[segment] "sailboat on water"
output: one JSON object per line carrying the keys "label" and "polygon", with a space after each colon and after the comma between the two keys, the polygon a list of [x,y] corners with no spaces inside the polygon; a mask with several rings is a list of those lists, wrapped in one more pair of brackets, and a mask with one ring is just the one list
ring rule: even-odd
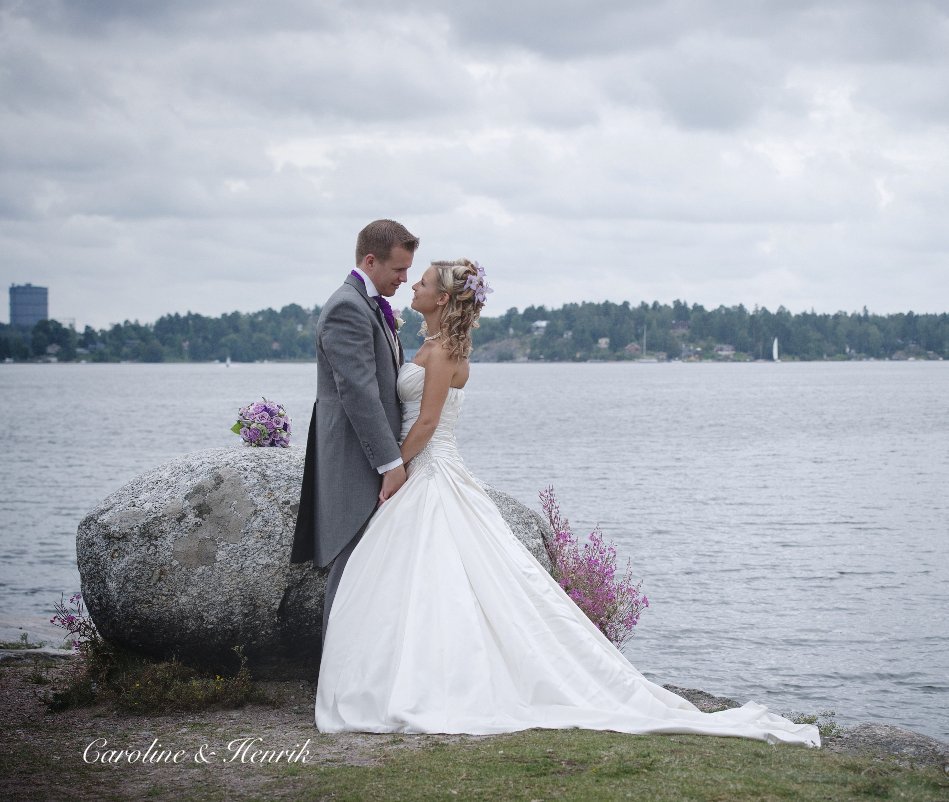
{"label": "sailboat on water", "polygon": [[779,346],[777,337],[775,337],[773,341],[772,348],[772,356],[774,362],[780,362],[779,353]]}

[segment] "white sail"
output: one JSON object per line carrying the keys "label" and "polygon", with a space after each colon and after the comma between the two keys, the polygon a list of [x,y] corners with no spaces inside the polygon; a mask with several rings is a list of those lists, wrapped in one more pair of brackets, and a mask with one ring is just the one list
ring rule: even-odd
{"label": "white sail", "polygon": [[775,362],[779,361],[779,352],[778,339],[776,336],[773,341],[772,350],[772,355]]}

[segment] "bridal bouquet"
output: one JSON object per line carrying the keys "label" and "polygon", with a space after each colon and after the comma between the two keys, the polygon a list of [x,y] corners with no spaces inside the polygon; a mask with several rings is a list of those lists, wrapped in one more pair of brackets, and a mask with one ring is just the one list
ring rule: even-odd
{"label": "bridal bouquet", "polygon": [[628,560],[625,573],[617,577],[616,550],[612,543],[605,543],[598,527],[591,533],[587,543],[581,543],[570,529],[569,522],[562,516],[552,486],[540,493],[541,504],[554,532],[553,540],[545,543],[553,568],[553,576],[576,604],[612,643],[619,649],[630,638],[642,612],[649,604],[647,597],[641,593],[641,583],[634,584]]}
{"label": "bridal bouquet", "polygon": [[291,429],[291,420],[283,406],[264,398],[262,402],[254,402],[240,409],[238,419],[230,430],[240,435],[246,444],[253,446],[273,446],[288,447]]}

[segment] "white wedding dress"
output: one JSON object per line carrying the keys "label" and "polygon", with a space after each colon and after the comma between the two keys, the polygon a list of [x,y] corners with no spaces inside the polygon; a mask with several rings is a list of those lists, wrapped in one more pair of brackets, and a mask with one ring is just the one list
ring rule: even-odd
{"label": "white wedding dress", "polygon": [[[396,495],[380,507],[348,561],[329,617],[315,704],[315,722],[320,731],[496,734],[532,728],[579,728],[637,733],[701,733],[820,745],[816,726],[795,724],[752,702],[739,708],[708,714],[641,675],[592,623],[513,534],[495,506],[463,464],[453,434],[465,394],[462,390],[450,389],[435,436],[408,467],[408,480]],[[409,362],[399,371],[398,390],[404,404],[403,439],[419,413],[425,368]]]}

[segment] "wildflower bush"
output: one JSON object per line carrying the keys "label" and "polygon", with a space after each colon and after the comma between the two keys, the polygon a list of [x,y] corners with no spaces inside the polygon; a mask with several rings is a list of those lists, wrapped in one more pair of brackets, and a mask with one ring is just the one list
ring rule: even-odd
{"label": "wildflower bush", "polygon": [[62,600],[54,605],[55,613],[50,622],[66,630],[66,639],[79,656],[65,686],[52,692],[46,702],[53,711],[93,704],[106,699],[123,711],[144,713],[164,713],[173,711],[239,707],[250,702],[270,703],[274,701],[261,692],[253,683],[241,647],[234,647],[240,665],[234,675],[206,674],[175,659],[158,661],[118,647],[102,638],[83,606],[81,594],[75,593],[68,601]]}
{"label": "wildflower bush", "polygon": [[90,617],[85,613],[81,593],[74,593],[66,603],[64,595],[54,606],[55,613],[49,622],[66,630],[64,641],[69,641],[75,651],[87,654],[103,644],[101,639]]}
{"label": "wildflower bush", "polygon": [[101,637],[83,605],[81,593],[74,593],[66,603],[64,595],[54,606],[55,613],[49,622],[65,630],[64,643],[69,643],[78,656],[72,667],[65,687],[54,692],[48,701],[50,709],[57,710],[91,704],[95,701],[97,691],[106,678],[110,669],[116,661],[117,655],[112,646]]}
{"label": "wildflower bush", "polygon": [[544,541],[552,565],[554,578],[575,603],[613,644],[620,648],[631,638],[643,610],[649,606],[648,598],[641,593],[641,582],[634,584],[628,559],[624,573],[618,573],[616,564],[617,554],[613,542],[605,542],[598,526],[589,536],[587,542],[582,542],[572,533],[568,520],[562,516],[553,488],[548,486],[540,495],[541,504],[553,531],[553,539]]}

